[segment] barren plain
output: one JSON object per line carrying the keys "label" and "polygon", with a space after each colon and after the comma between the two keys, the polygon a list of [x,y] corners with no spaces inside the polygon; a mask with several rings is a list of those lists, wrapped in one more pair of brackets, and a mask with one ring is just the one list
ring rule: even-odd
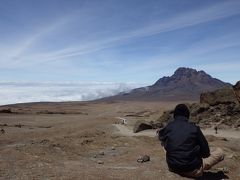
{"label": "barren plain", "polygon": [[[166,110],[174,107],[178,102],[67,102],[63,103],[39,103],[21,104],[1,107],[1,109],[11,108],[9,112],[0,114],[0,179],[105,179],[186,179],[168,171],[167,165],[165,161],[165,155],[158,140],[153,131],[149,130],[140,133],[136,136],[131,131],[136,120],[144,120],[148,121],[155,120]],[[225,160],[204,175],[204,179],[240,179],[240,140],[239,131],[231,129],[224,131],[219,130],[218,138],[213,132],[213,129],[207,129],[202,131],[206,134],[210,147],[222,147],[226,155]],[[150,161],[138,164],[137,160],[141,155],[150,155]],[[127,120],[126,125],[121,125],[122,121],[121,117]]]}

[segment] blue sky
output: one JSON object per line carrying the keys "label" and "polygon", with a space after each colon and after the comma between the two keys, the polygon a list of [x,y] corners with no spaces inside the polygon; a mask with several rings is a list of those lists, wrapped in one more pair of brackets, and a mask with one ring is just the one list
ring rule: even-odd
{"label": "blue sky", "polygon": [[116,82],[120,83],[131,82],[150,85],[163,76],[172,74],[176,68],[184,66],[204,70],[216,78],[233,83],[240,79],[240,0],[208,0],[202,1],[194,0],[79,0],[0,0],[0,82]]}

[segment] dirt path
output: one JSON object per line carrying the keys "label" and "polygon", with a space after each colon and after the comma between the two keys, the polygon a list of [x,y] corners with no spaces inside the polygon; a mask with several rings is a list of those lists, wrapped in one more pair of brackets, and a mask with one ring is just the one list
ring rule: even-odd
{"label": "dirt path", "polygon": [[218,130],[218,134],[215,134],[215,130],[214,129],[210,129],[210,128],[208,129],[204,129],[202,130],[203,134],[208,135],[213,135],[217,137],[233,138],[240,138],[240,131],[234,130]]}
{"label": "dirt path", "polygon": [[[156,137],[156,130],[145,130],[137,133],[133,133],[133,130],[129,127],[125,125],[118,124],[114,124],[114,125],[117,129],[119,134],[120,134],[124,136],[141,136]],[[202,131],[204,135],[213,135],[217,137],[234,138],[240,138],[240,131],[234,130],[218,130],[218,134],[215,134],[215,130],[213,129],[203,129]]]}
{"label": "dirt path", "polygon": [[117,128],[118,132],[116,132],[124,136],[145,136],[152,137],[156,137],[156,131],[151,129],[149,130],[145,130],[138,133],[134,133],[132,129],[131,129],[125,125],[117,124],[115,124],[113,125]]}

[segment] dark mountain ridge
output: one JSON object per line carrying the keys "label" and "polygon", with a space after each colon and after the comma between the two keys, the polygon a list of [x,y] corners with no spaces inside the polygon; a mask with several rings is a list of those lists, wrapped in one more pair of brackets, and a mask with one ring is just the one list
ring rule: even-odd
{"label": "dark mountain ridge", "polygon": [[176,70],[172,76],[165,76],[161,78],[152,85],[140,88],[134,89],[128,93],[121,93],[115,96],[104,98],[102,100],[140,100],[146,101],[144,100],[154,101],[158,100],[165,101],[174,101],[187,100],[192,101],[198,100],[201,93],[218,89],[231,86],[231,84],[212,77],[204,71],[198,71],[194,69],[190,68],[181,67]]}

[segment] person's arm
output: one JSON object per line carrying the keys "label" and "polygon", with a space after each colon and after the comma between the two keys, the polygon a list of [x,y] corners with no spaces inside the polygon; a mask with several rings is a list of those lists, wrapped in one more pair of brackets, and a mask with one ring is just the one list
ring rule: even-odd
{"label": "person's arm", "polygon": [[199,142],[201,156],[204,158],[206,158],[210,156],[210,151],[208,143],[200,128],[198,127],[197,126],[198,136],[198,144]]}

